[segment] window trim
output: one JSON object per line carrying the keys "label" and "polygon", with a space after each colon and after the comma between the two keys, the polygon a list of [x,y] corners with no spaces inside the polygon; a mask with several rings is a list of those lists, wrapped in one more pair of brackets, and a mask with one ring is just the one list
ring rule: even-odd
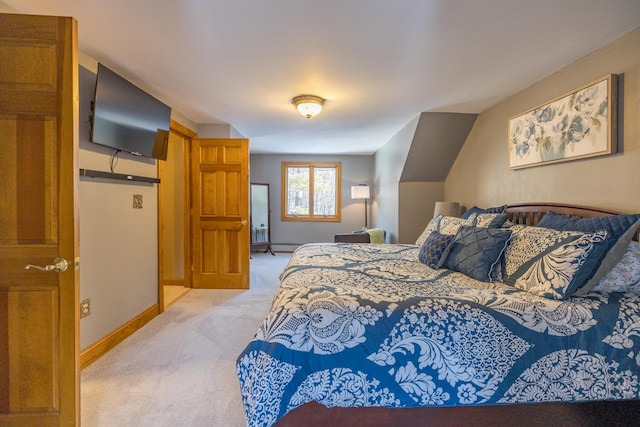
{"label": "window trim", "polygon": [[[316,162],[294,161],[283,161],[281,168],[282,177],[281,182],[281,221],[287,221],[310,222],[341,222],[341,189],[342,185],[341,178],[341,162]],[[336,215],[332,216],[322,216],[313,214],[314,192],[314,175],[313,170],[316,168],[326,168],[328,167],[335,168],[336,172],[336,186],[335,190],[336,198]],[[287,215],[288,180],[288,174],[287,172],[289,167],[298,167],[309,168],[310,172],[309,207],[309,215]]]}

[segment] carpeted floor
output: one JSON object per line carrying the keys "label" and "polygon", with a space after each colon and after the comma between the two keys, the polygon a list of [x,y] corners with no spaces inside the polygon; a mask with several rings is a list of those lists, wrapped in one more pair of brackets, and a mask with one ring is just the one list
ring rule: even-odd
{"label": "carpeted floor", "polygon": [[235,360],[255,333],[270,306],[282,272],[290,258],[289,254],[253,254],[251,262],[251,289],[247,291],[223,290],[192,290],[161,314],[94,363],[81,372],[81,423],[83,427],[150,426],[217,426],[232,427],[245,425],[238,382],[235,372]]}

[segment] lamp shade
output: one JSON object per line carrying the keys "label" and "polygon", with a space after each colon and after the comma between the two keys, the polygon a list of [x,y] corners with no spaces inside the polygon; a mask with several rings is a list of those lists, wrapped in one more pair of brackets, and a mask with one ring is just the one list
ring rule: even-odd
{"label": "lamp shade", "polygon": [[351,189],[351,198],[354,199],[369,199],[370,197],[370,187],[366,185],[359,185],[357,186],[352,186]]}
{"label": "lamp shade", "polygon": [[458,202],[447,202],[441,201],[435,203],[434,218],[438,216],[438,215],[454,217],[458,217],[460,210],[460,206]]}
{"label": "lamp shade", "polygon": [[323,98],[313,95],[300,95],[292,98],[292,104],[296,107],[300,114],[307,118],[310,118],[315,116],[321,112],[325,100]]}

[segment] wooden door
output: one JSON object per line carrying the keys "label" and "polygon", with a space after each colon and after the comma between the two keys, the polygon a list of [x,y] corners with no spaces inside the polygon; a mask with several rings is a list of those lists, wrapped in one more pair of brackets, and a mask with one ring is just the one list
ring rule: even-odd
{"label": "wooden door", "polygon": [[193,253],[192,282],[194,288],[249,288],[249,259],[250,237],[248,221],[249,217],[248,150],[248,139],[194,139],[192,146],[192,225]]}
{"label": "wooden door", "polygon": [[[78,184],[78,97],[77,26],[74,19],[0,14],[0,324],[0,426],[79,426],[79,273],[75,267],[78,254],[77,192]],[[53,266],[56,258],[68,260],[67,271],[25,269],[26,265]]]}

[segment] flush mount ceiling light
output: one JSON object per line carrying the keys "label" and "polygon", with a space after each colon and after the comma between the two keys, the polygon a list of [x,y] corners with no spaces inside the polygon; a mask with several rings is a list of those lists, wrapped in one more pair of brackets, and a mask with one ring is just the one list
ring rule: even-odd
{"label": "flush mount ceiling light", "polygon": [[292,103],[297,109],[304,117],[309,118],[313,117],[320,113],[321,111],[325,100],[323,98],[313,95],[300,95],[292,98]]}

